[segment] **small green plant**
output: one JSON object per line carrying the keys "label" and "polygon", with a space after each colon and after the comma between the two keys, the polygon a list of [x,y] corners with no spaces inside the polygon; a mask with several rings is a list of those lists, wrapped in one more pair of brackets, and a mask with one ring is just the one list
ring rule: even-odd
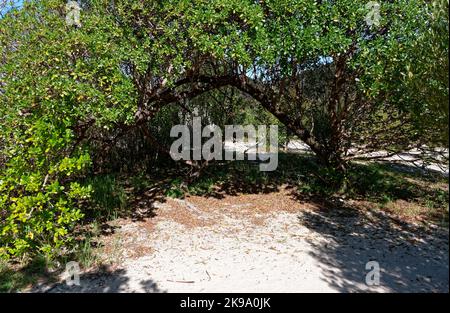
{"label": "small green plant", "polygon": [[118,181],[115,175],[107,174],[105,175],[98,175],[88,179],[87,182],[93,189],[91,200],[93,206],[91,210],[95,217],[105,216],[106,214],[107,219],[113,219],[118,216],[118,212],[126,207],[128,203],[128,196],[121,182]]}
{"label": "small green plant", "polygon": [[182,186],[183,182],[182,179],[178,178],[172,180],[169,187],[166,192],[166,196],[173,198],[181,198],[184,196],[185,192],[185,191]]}
{"label": "small green plant", "polygon": [[87,268],[91,267],[96,261],[97,257],[93,248],[93,243],[92,238],[89,236],[79,243],[79,245],[77,249],[77,254],[76,258],[80,263],[81,267]]}
{"label": "small green plant", "polygon": [[388,195],[385,194],[381,196],[380,203],[383,207],[384,206],[389,203],[392,202],[393,199]]}
{"label": "small green plant", "polygon": [[149,180],[146,176],[145,174],[141,173],[132,177],[131,178],[131,185],[133,188],[135,193],[141,193],[145,191],[149,186]]}
{"label": "small green plant", "polygon": [[200,181],[195,182],[191,185],[188,188],[189,193],[193,195],[206,195],[211,194],[214,188],[215,181],[212,177],[208,177],[206,178],[198,180]]}

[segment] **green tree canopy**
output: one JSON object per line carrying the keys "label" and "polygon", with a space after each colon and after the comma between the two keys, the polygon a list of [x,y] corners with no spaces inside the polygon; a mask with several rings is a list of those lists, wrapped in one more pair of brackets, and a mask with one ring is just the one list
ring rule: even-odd
{"label": "green tree canopy", "polygon": [[[448,54],[448,46],[439,46],[448,35],[448,21],[429,13],[432,8],[427,0],[380,1],[380,19],[369,23],[366,19],[374,14],[365,1],[259,0],[165,0],[161,1],[107,0],[81,1],[81,26],[67,25],[65,0],[24,1],[22,8],[9,10],[0,20],[0,170],[1,254],[18,256],[28,251],[42,251],[50,255],[70,240],[70,232],[83,213],[81,209],[89,197],[91,186],[81,183],[99,146],[113,145],[117,138],[137,129],[147,129],[159,112],[169,105],[180,105],[193,98],[207,100],[218,90],[229,88],[251,98],[309,146],[324,165],[345,169],[346,162],[361,152],[381,149],[398,150],[423,143],[425,131],[417,131],[417,119],[426,111],[442,106],[441,94],[448,95],[448,84],[440,85],[446,70],[439,67],[438,77],[431,59],[437,54],[441,63]],[[420,67],[411,67],[423,45],[429,46],[428,39],[437,44],[436,49],[421,57]],[[421,89],[427,105],[412,104],[413,93],[404,91]],[[434,76],[431,85],[417,83],[430,75]],[[204,106],[222,113],[223,107]],[[420,80],[410,83],[411,74]],[[349,152],[354,145],[362,151]],[[239,105],[248,105],[248,101],[238,101]],[[433,27],[431,38],[428,32],[432,23]]]}

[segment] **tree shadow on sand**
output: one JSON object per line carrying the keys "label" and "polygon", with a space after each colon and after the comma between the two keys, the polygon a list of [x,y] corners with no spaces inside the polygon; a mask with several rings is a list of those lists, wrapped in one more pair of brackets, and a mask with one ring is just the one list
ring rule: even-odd
{"label": "tree shadow on sand", "polygon": [[154,281],[150,279],[140,280],[132,279],[125,269],[110,270],[107,266],[101,266],[99,269],[91,272],[80,274],[79,279],[80,285],[69,285],[64,281],[54,284],[50,286],[46,285],[37,285],[31,292],[63,293],[125,293],[130,292],[130,290],[148,293],[161,293],[166,291],[160,289]]}
{"label": "tree shadow on sand", "polygon": [[[324,279],[337,291],[344,292],[367,291],[418,292],[448,292],[449,270],[448,259],[448,230],[435,226],[430,227],[428,221],[439,225],[448,224],[448,190],[439,185],[448,182],[448,178],[437,172],[429,171],[425,173],[412,166],[390,162],[378,163],[353,163],[349,173],[350,184],[346,194],[340,194],[331,186],[325,185],[324,180],[329,173],[308,156],[289,154],[280,154],[280,161],[278,170],[267,174],[259,172],[256,164],[232,163],[211,171],[212,175],[200,178],[199,195],[221,199],[224,195],[253,194],[276,192],[283,184],[292,190],[292,195],[298,202],[306,202],[322,209],[315,211],[302,211],[298,222],[327,238],[328,242],[311,241],[313,257],[320,262]],[[425,226],[405,222],[389,213],[384,204],[402,202],[420,207],[427,211]],[[367,286],[366,276],[372,268],[365,269],[369,261],[377,261],[381,269],[380,286]],[[219,185],[214,189],[203,188],[212,184]],[[362,207],[364,201],[371,205]]]}
{"label": "tree shadow on sand", "polygon": [[[330,204],[316,212],[303,211],[299,218],[299,222],[303,225],[327,238],[327,243],[313,241],[309,242],[313,247],[310,254],[320,262],[323,276],[329,285],[339,292],[376,291],[401,292],[449,292],[449,260],[448,231],[443,229],[427,228],[404,223],[380,211],[369,210],[364,212],[355,208],[343,206],[337,208],[335,204]],[[380,269],[380,286],[367,286],[366,281],[366,276],[374,267],[366,268],[366,264],[371,261],[378,262]],[[369,275],[369,282],[374,277]]]}

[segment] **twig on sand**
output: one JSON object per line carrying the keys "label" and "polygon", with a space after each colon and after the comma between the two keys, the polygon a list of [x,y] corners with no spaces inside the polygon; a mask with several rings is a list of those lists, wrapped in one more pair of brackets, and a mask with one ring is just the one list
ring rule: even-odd
{"label": "twig on sand", "polygon": [[195,283],[195,281],[191,281],[179,280],[172,280],[168,279],[167,281],[171,282],[182,283]]}
{"label": "twig on sand", "polygon": [[189,209],[194,212],[201,215],[202,212],[193,204],[185,200],[181,199],[174,199],[175,201],[184,205]]}

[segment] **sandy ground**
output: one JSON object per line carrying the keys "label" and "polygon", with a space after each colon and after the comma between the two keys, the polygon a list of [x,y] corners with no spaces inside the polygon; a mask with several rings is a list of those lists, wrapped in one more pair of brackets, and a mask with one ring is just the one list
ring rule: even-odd
{"label": "sandy ground", "polygon": [[[438,148],[433,151],[429,151],[425,152],[417,149],[413,149],[396,154],[391,156],[388,151],[379,151],[359,154],[361,157],[376,158],[380,161],[390,162],[412,166],[411,169],[414,170],[420,169],[424,171],[440,172],[445,175],[449,176],[449,166],[447,161],[448,159],[449,153],[448,149],[442,148]],[[309,147],[300,140],[292,140],[287,144],[287,149],[291,152],[298,152],[303,153],[311,151]],[[424,157],[432,160],[439,161],[439,163],[433,162],[423,162]],[[348,153],[357,153],[357,149],[350,149]],[[442,157],[446,155],[446,158]]]}
{"label": "sandy ground", "polygon": [[[221,199],[192,197],[182,200],[167,199],[164,203],[153,203],[156,216],[135,221],[123,220],[117,224],[113,234],[105,236],[103,252],[106,257],[114,256],[117,266],[104,270],[90,270],[80,276],[80,286],[67,286],[64,281],[54,285],[39,285],[34,291],[49,292],[286,292],[449,292],[448,231],[436,228],[420,229],[416,226],[402,223],[380,212],[345,209],[327,209],[293,200],[286,189],[266,194],[225,196]],[[368,261],[378,261],[380,268],[380,286],[370,286],[365,283],[369,270],[365,266]]]}

